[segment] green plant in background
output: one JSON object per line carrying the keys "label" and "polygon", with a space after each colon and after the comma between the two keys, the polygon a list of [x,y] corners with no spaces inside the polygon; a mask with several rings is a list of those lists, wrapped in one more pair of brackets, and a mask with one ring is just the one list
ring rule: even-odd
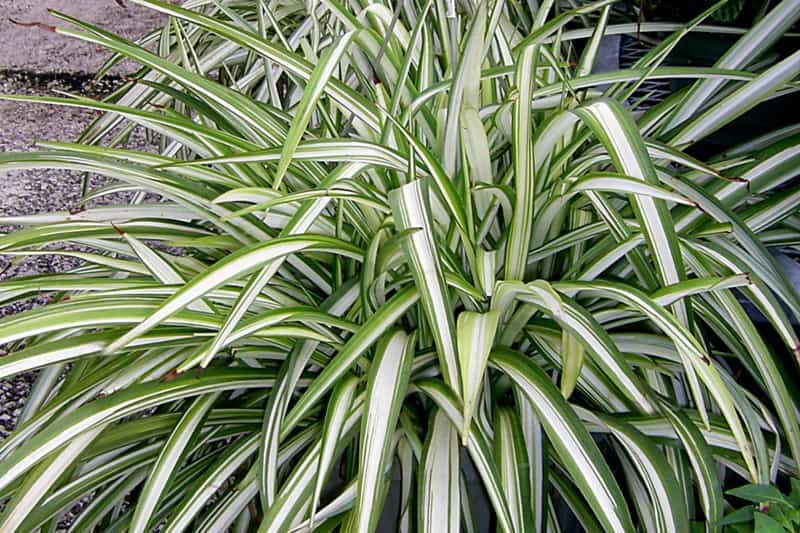
{"label": "green plant in background", "polygon": [[725,525],[725,532],[749,532],[753,531],[774,532],[795,532],[800,530],[800,481],[795,478],[791,478],[791,492],[786,496],[773,486],[757,484],[751,484],[726,491],[730,495],[752,503],[734,511],[727,515],[720,524]]}
{"label": "green plant in background", "polygon": [[[557,531],[565,508],[589,531],[686,531],[691,523],[718,532],[729,487],[796,476],[800,449],[796,357],[800,344],[791,321],[800,317],[800,299],[769,250],[798,244],[800,127],[773,131],[702,162],[690,156],[692,146],[767,99],[797,91],[800,52],[764,63],[765,53],[800,16],[800,3],[785,0],[745,33],[714,68],[664,67],[661,62],[688,31],[707,31],[702,23],[723,1],[671,36],[626,71],[591,73],[603,35],[633,30],[608,24],[610,0],[562,11],[546,0],[533,12],[525,2],[435,1],[386,2],[190,0],[181,6],[155,0],[135,0],[172,17],[163,29],[137,45],[60,13],[59,32],[105,47],[143,66],[125,87],[101,103],[83,98],[2,97],[104,111],[77,143],[41,142],[39,152],[0,154],[0,169],[63,168],[109,176],[113,184],[87,193],[87,201],[122,190],[134,194],[127,204],[1,219],[23,227],[0,237],[0,252],[13,256],[60,252],[83,261],[71,272],[2,281],[0,296],[5,303],[47,293],[51,303],[0,321],[0,341],[15,348],[0,360],[0,377],[39,370],[18,430],[0,444],[0,531],[55,530],[61,513],[91,494],[73,529],[142,532],[162,523],[164,531],[375,531],[393,478],[399,497],[399,531],[476,531],[474,489],[465,473],[474,467],[500,531]],[[678,77],[697,81],[644,113],[626,103],[644,80]],[[125,150],[124,141],[136,125],[160,142],[159,153]],[[768,319],[781,344],[769,343],[744,309],[744,299]],[[662,31],[664,25],[642,24],[640,31]]]}

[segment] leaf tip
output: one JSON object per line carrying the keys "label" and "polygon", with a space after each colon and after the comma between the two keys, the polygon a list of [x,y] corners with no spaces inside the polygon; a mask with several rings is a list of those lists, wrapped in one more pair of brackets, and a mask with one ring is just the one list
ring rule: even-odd
{"label": "leaf tip", "polygon": [[[25,22],[16,20],[10,17],[7,17],[10,22],[15,25],[23,27],[28,27],[41,29],[45,31],[54,32],[57,30],[56,26],[46,24],[39,22]],[[52,10],[48,8],[48,13],[52,13]]]}
{"label": "leaf tip", "polygon": [[124,237],[126,234],[126,232],[118,227],[113,221],[110,223],[112,227],[119,235]]}
{"label": "leaf tip", "polygon": [[170,372],[162,377],[159,381],[162,382],[168,382],[173,380],[177,378],[182,372],[178,369],[175,369]]}

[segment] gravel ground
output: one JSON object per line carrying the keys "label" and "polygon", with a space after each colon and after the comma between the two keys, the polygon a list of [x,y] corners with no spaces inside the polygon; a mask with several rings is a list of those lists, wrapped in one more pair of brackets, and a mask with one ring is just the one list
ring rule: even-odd
{"label": "gravel ground", "polygon": [[[92,111],[63,107],[0,100],[0,152],[34,150],[36,140],[74,141],[97,114]],[[70,209],[79,203],[81,177],[79,173],[62,170],[23,170],[0,174],[0,216],[29,214]],[[120,82],[114,79],[91,88],[88,84],[90,77],[86,75],[69,75],[31,74],[15,71],[0,72],[0,94],[54,95],[58,90],[98,97],[114,89]],[[34,374],[25,374],[0,383],[0,439],[4,438],[15,427],[17,418],[34,379]],[[76,260],[56,255],[47,255],[27,258],[12,264],[7,257],[0,257],[0,279],[52,272],[60,272],[76,266]],[[0,318],[43,303],[42,297],[0,306]],[[140,133],[133,136],[129,146],[141,149],[149,149]],[[91,176],[90,185],[95,186],[108,181],[99,176]],[[106,201],[121,201],[121,196]]]}
{"label": "gravel ground", "polygon": [[[5,125],[0,131],[0,152],[36,150],[35,142],[39,140],[74,141],[98,113],[77,108],[0,100],[0,124]],[[19,215],[68,210],[79,205],[81,177],[79,173],[65,170],[22,170],[0,174],[0,216]],[[98,89],[102,92],[86,92],[89,76],[67,76],[31,75],[19,72],[5,73],[0,72],[0,94],[56,95],[58,90],[84,94],[97,97],[114,88],[118,82],[111,81]],[[43,272],[61,271],[73,265],[74,261],[54,256],[38,256],[10,266],[5,258],[0,258],[0,271],[3,277],[26,275]],[[134,135],[129,146],[146,150],[146,144],[141,135]],[[90,186],[95,187],[108,181],[99,176],[90,176]]]}
{"label": "gravel ground", "polygon": [[[36,150],[34,143],[38,140],[74,141],[98,113],[80,109],[0,100],[0,152]],[[69,209],[79,203],[81,178],[79,173],[61,170],[32,170],[0,173],[0,216],[29,214]],[[37,74],[18,71],[0,71],[0,94],[54,95],[61,91],[101,98],[120,84],[118,77],[99,84],[89,84],[91,77],[87,75],[57,74]],[[0,380],[0,441],[14,429],[36,377],[36,373],[28,373],[6,380]],[[64,271],[77,265],[76,260],[56,255],[34,256],[13,264],[5,257],[0,257],[0,280],[12,277]],[[7,316],[44,303],[46,298],[34,298],[0,307],[0,317]],[[63,515],[57,531],[66,531],[92,497],[88,496]],[[150,149],[140,132],[134,132],[129,147],[146,150]],[[90,176],[90,186],[97,186],[108,181],[100,176]],[[119,196],[106,198],[106,202],[121,201],[125,197]],[[0,357],[6,352],[0,347]]]}
{"label": "gravel ground", "polygon": [[[54,9],[79,18],[132,40],[140,38],[163,23],[166,18],[154,11],[119,0],[0,0],[0,94],[54,95],[61,91],[93,97],[102,97],[121,84],[119,76],[134,72],[137,66],[131,61],[122,62],[111,71],[111,77],[96,84],[90,84],[92,75],[112,54],[106,49],[44,29],[46,25],[68,26],[48,14],[48,9]],[[34,150],[36,140],[74,141],[97,113],[85,110],[0,100],[0,152]],[[0,216],[20,215],[69,209],[79,203],[81,177],[78,173],[58,170],[0,172]],[[14,429],[37,375],[31,373],[0,381],[0,442]],[[55,255],[31,257],[13,264],[0,255],[0,279],[66,270],[77,265],[74,260]],[[45,298],[36,298],[0,307],[0,318],[43,304]],[[66,531],[85,505],[92,499],[88,496],[64,515],[58,526],[58,531]],[[139,149],[150,149],[140,132],[134,132],[128,147]],[[96,186],[108,181],[100,176],[90,176],[90,186]],[[121,201],[125,197],[104,198],[103,203]],[[6,347],[0,346],[0,357],[6,353]],[[0,233],[11,228],[0,226]]]}

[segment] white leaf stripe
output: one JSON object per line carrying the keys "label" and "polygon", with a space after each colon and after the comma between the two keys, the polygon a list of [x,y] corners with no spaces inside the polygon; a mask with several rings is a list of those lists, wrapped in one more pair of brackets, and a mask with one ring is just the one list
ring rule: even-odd
{"label": "white leaf stripe", "polygon": [[[800,6],[793,0],[784,0],[771,10],[727,51],[715,66],[719,68],[737,68],[742,69],[747,66],[748,62],[765,50],[789,28],[800,16]],[[691,89],[682,99],[671,115],[668,127],[674,127],[683,123],[698,112],[706,101],[722,87],[724,81],[708,79],[700,81],[694,84]]]}
{"label": "white leaf stripe", "polygon": [[[401,473],[399,530],[446,528],[477,530],[467,477],[474,468],[501,532],[559,530],[561,504],[589,531],[625,529],[629,512],[649,531],[685,531],[689,518],[716,532],[725,511],[724,490],[741,477],[764,483],[795,473],[800,437],[791,366],[780,363],[786,349],[800,358],[800,342],[789,317],[800,316],[800,301],[769,250],[797,244],[799,187],[791,184],[800,156],[800,128],[789,126],[754,136],[703,161],[687,154],[674,141],[698,142],[760,103],[797,92],[798,55],[774,53],[771,44],[800,12],[790,0],[779,0],[717,67],[663,67],[660,63],[689,32],[715,30],[698,24],[726,2],[719,0],[687,24],[608,25],[612,0],[595,0],[566,12],[553,0],[530,4],[433,1],[363,4],[312,0],[302,9],[271,6],[266,0],[233,4],[136,0],[173,18],[161,29],[134,43],[60,13],[60,33],[112,49],[102,73],[126,58],[142,66],[110,99],[0,96],[14,103],[88,109],[104,113],[76,143],[43,142],[43,151],[0,154],[0,170],[55,168],[83,172],[81,210],[2,218],[26,226],[0,236],[0,249],[13,263],[54,253],[82,263],[68,272],[0,282],[0,303],[16,305],[31,297],[47,299],[45,306],[0,321],[0,344],[8,340],[11,353],[0,359],[0,378],[41,369],[17,430],[0,443],[0,529],[47,530],[85,494],[95,494],[74,527],[140,531],[154,524],[201,531],[373,530],[394,472]],[[675,31],[629,69],[590,74],[602,36],[627,31]],[[649,80],[682,79],[694,83],[644,112],[626,101]],[[406,223],[388,196],[417,181],[424,190],[409,203],[420,223]],[[785,346],[771,346],[744,310],[751,303],[777,331]],[[135,127],[158,142],[158,154],[123,148]],[[441,474],[427,481],[442,497],[424,500],[424,471]],[[406,331],[414,333],[406,351],[385,348]],[[132,197],[128,205],[88,207],[119,194]],[[103,174],[116,183],[92,190],[89,174]],[[442,446],[428,449],[437,416]],[[77,443],[95,431],[98,435],[81,452]],[[256,446],[241,456],[234,448],[246,442]],[[582,57],[573,40],[588,38]],[[620,480],[608,477],[612,457]],[[713,100],[708,87],[724,90]]]}
{"label": "white leaf stripe", "polygon": [[753,456],[753,448],[744,429],[737,406],[721,376],[719,370],[712,364],[699,341],[680,324],[675,316],[650,300],[647,296],[636,289],[611,282],[595,280],[591,282],[561,282],[556,285],[560,290],[589,292],[598,291],[638,309],[644,314],[674,342],[678,351],[685,360],[685,366],[690,365],[696,369],[697,375],[701,378],[716,401],[738,442],[744,460],[754,479],[758,478]]}
{"label": "white leaf stripe", "polygon": [[480,76],[483,44],[486,22],[486,3],[480,2],[472,16],[469,30],[465,38],[465,43],[452,82],[449,92],[446,122],[444,127],[441,151],[443,159],[442,167],[448,175],[454,175],[456,171],[456,161],[458,154],[457,144],[460,134],[460,127],[462,110],[468,106],[478,109],[477,95]]}
{"label": "white leaf stripe", "polygon": [[422,302],[428,322],[433,331],[439,353],[442,371],[448,384],[459,394],[460,386],[457,349],[451,304],[434,236],[428,201],[428,188],[422,180],[416,180],[391,191],[389,197],[397,229],[401,231],[418,229],[403,240],[403,245],[414,277],[419,287]]}
{"label": "white leaf stripe", "polygon": [[[624,174],[640,179],[652,185],[658,183],[658,179],[648,155],[647,150],[630,118],[620,108],[619,104],[609,99],[601,99],[574,110],[594,131],[606,145],[614,162]],[[635,200],[639,207],[639,214],[646,229],[646,234],[651,251],[656,260],[656,265],[661,275],[662,284],[671,284],[680,281],[681,263],[674,228],[663,203],[641,196],[636,196]]]}
{"label": "white leaf stripe", "polygon": [[[374,165],[397,170],[405,170],[408,164],[406,158],[389,147],[370,142],[339,139],[323,139],[317,140],[309,139],[298,144],[293,155],[293,160],[304,161],[347,162]],[[164,168],[179,168],[219,164],[263,162],[278,161],[282,153],[281,148],[272,148],[263,150],[239,153],[233,155],[181,162],[169,162]],[[224,194],[214,202],[233,201],[247,201],[244,196],[233,190]],[[253,188],[252,192],[265,196],[261,201],[265,201],[271,198],[277,192],[258,188]]]}
{"label": "white leaf stripe", "polygon": [[[295,54],[286,51],[268,41],[261,39],[256,35],[241,30],[213,18],[176,6],[152,0],[132,0],[137,3],[142,4],[172,16],[178,17],[207,28],[278,63],[284,68],[304,79],[309,79],[312,72],[312,66]],[[377,131],[379,127],[380,122],[363,99],[356,92],[351,90],[342,83],[331,80],[327,87],[331,97],[339,101],[344,108],[358,113],[358,118]]]}
{"label": "white leaf stripe", "polygon": [[376,357],[372,362],[367,380],[366,405],[361,427],[360,450],[360,470],[358,476],[358,490],[349,530],[358,533],[369,533],[375,530],[383,507],[382,502],[386,492],[384,477],[387,467],[391,464],[389,459],[393,451],[393,436],[402,404],[405,398],[413,356],[414,335],[410,336],[402,331],[391,331],[383,337],[376,348]]}
{"label": "white leaf stripe", "polygon": [[766,96],[770,95],[785,84],[795,78],[800,71],[800,50],[792,54],[761,74],[757,78],[743,86],[716,104],[684,126],[670,140],[671,145],[684,145],[705,137],[716,131],[757,104]]}
{"label": "white leaf stripe", "polygon": [[514,410],[507,408],[500,408],[496,414],[497,430],[494,436],[495,452],[501,478],[503,482],[505,494],[509,501],[509,508],[512,513],[511,517],[516,531],[533,531],[533,518],[531,510],[531,496],[529,466],[526,461],[525,444],[522,439],[520,423]]}
{"label": "white leaf stripe", "polygon": [[275,172],[273,184],[273,189],[279,189],[285,173],[293,158],[293,154],[310,120],[315,106],[343,55],[345,54],[355,35],[355,32],[348,32],[339,39],[336,44],[328,48],[311,74],[301,100],[295,112],[291,126],[284,142],[278,166]]}
{"label": "white leaf stripe", "polygon": [[648,489],[647,493],[651,499],[659,525],[659,529],[668,532],[680,532],[689,533],[689,521],[686,511],[687,505],[679,488],[677,481],[665,459],[663,452],[642,434],[629,425],[607,416],[599,416],[600,420],[609,427],[628,453],[631,461],[637,469]]}
{"label": "white leaf stripe", "polygon": [[191,441],[195,436],[203,420],[218,398],[219,394],[208,394],[196,399],[183,415],[168,439],[145,483],[133,516],[130,527],[131,532],[143,532],[147,531],[160,498],[162,498],[169,481],[174,475],[180,463],[185,456]]}
{"label": "white leaf stripe", "polygon": [[287,415],[281,427],[281,434],[285,435],[299,423],[313,405],[347,372],[360,356],[390,328],[394,325],[401,316],[413,305],[419,300],[417,289],[411,286],[396,294],[389,300],[349,339],[347,343],[319,374],[311,385],[294,405]]}
{"label": "white leaf stripe", "polygon": [[[298,510],[307,504],[312,491],[321,448],[321,441],[317,440],[315,444],[310,447],[284,483],[273,504],[267,510],[257,533],[282,533],[290,529],[292,525],[296,525]],[[351,411],[344,424],[341,432],[345,435],[349,435],[361,418],[365,398],[361,394],[353,403]],[[339,452],[349,443],[349,439],[341,439],[338,444]],[[341,496],[348,499],[355,496],[348,493]]]}
{"label": "white leaf stripe", "polygon": [[515,83],[519,92],[513,104],[513,121],[512,140],[514,161],[513,166],[515,191],[513,211],[505,253],[505,278],[509,280],[520,280],[524,278],[526,261],[534,217],[535,193],[534,162],[533,152],[530,148],[532,134],[531,117],[531,103],[533,86],[535,81],[535,65],[538,48],[531,45],[523,48],[518,59],[515,74]]}
{"label": "white leaf stripe", "polygon": [[243,249],[219,261],[210,269],[186,283],[183,288],[168,299],[157,311],[105,349],[105,353],[111,353],[126,346],[130,342],[152,328],[189,303],[201,297],[211,290],[235,278],[245,275],[272,259],[307,249],[327,250],[344,253],[355,258],[360,258],[360,251],[352,245],[341,240],[320,236],[316,237],[293,236],[275,239]]}
{"label": "white leaf stripe", "polygon": [[700,500],[703,506],[706,518],[712,523],[716,523],[722,518],[724,503],[721,494],[721,483],[713,459],[711,449],[696,426],[685,416],[679,411],[661,401],[661,406],[665,416],[671,423],[678,437],[684,445],[695,473],[695,479],[699,490]]}
{"label": "white leaf stripe", "polygon": [[192,521],[218,489],[219,484],[225,481],[256,452],[258,445],[258,434],[253,434],[245,439],[241,439],[232,446],[228,447],[226,451],[199,482],[193,486],[168,523],[166,529],[168,533],[182,532],[188,528]]}
{"label": "white leaf stripe", "polygon": [[499,312],[493,311],[481,313],[465,311],[460,313],[457,322],[457,339],[460,362],[464,424],[461,430],[462,439],[465,443],[468,436],[473,414],[481,389],[490,351],[493,345],[499,319]]}
{"label": "white leaf stripe", "polygon": [[[307,341],[294,348],[281,366],[275,385],[265,408],[259,462],[259,496],[266,509],[274,498],[277,490],[277,478],[279,447],[282,437],[281,430],[288,405],[302,373],[318,346],[317,341]],[[349,289],[345,288],[322,303],[322,309],[336,315],[341,315],[354,303],[357,293],[355,283]],[[344,369],[340,377],[348,369]],[[315,383],[319,383],[320,376]]]}
{"label": "white leaf stripe", "polygon": [[[250,278],[247,285],[238,298],[233,308],[213,341],[197,356],[203,366],[215,355],[217,351],[230,342],[229,338],[233,330],[261,293],[270,280],[279,270],[282,266],[284,261],[292,258],[287,255],[276,254],[274,258],[266,263],[259,272]],[[329,202],[328,198],[308,200],[297,210],[281,232],[281,237],[288,237],[294,235],[303,236],[312,226],[314,222]],[[355,175],[363,169],[363,164],[349,164],[341,167],[327,176],[320,185],[330,185],[341,179],[345,179]],[[321,284],[326,291],[331,290],[327,283]]]}
{"label": "white leaf stripe", "polygon": [[[658,177],[640,133],[630,116],[624,112],[620,104],[608,98],[602,98],[574,110],[601,140],[610,154],[612,159],[621,172],[640,179],[650,184],[658,184]],[[644,196],[634,196],[635,213],[643,227],[646,240],[660,278],[661,286],[671,285],[680,281],[686,276],[681,253],[673,221],[663,201]],[[704,416],[706,412],[704,400],[695,368],[687,362],[685,369],[687,379],[699,412]],[[689,309],[684,301],[673,303],[673,310],[682,324],[687,326]]]}
{"label": "white leaf stripe", "polygon": [[211,512],[203,522],[198,526],[197,531],[205,533],[213,533],[227,530],[246,508],[251,501],[257,494],[258,487],[255,473],[256,467],[254,466],[236,488],[233,492],[229,493],[227,498],[223,499]]}
{"label": "white leaf stripe", "polygon": [[586,429],[546,375],[527,358],[507,350],[497,350],[492,353],[490,363],[509,376],[522,393],[528,397],[560,459],[582,491],[607,531],[634,531],[623,496],[609,468]]}
{"label": "white leaf stripe", "polygon": [[239,388],[270,387],[275,378],[262,370],[238,369],[208,369],[199,380],[189,376],[162,383],[158,382],[133,386],[90,404],[61,418],[58,424],[49,425],[30,439],[24,448],[18,448],[4,459],[5,469],[0,475],[0,490],[6,487],[21,474],[49,453],[76,436],[101,424],[108,423],[152,406],[158,405],[172,400],[209,392]]}
{"label": "white leaf stripe", "polygon": [[[156,252],[134,237],[125,232],[124,237],[137,255],[159,281],[165,284],[182,284],[184,281],[183,277],[166,261]],[[187,309],[203,312],[213,313],[213,310],[202,299],[188,304]]]}
{"label": "white leaf stripe", "polygon": [[328,409],[323,426],[323,435],[318,472],[313,495],[311,511],[309,521],[309,528],[313,528],[316,519],[317,507],[320,501],[321,494],[334,460],[337,445],[342,436],[342,430],[344,422],[351,408],[359,381],[355,376],[347,376],[335,387],[331,395]]}
{"label": "white leaf stripe", "polygon": [[425,533],[454,533],[460,531],[460,519],[461,509],[459,483],[460,461],[457,430],[443,411],[437,410],[434,415],[425,449],[420,471],[419,530]]}
{"label": "white leaf stripe", "polygon": [[84,433],[71,440],[67,445],[47,458],[34,469],[26,478],[21,486],[17,488],[12,499],[6,503],[0,524],[0,531],[7,532],[19,531],[21,526],[31,510],[36,508],[63,474],[65,470],[86,448],[105,427],[101,426]]}
{"label": "white leaf stripe", "polygon": [[[467,447],[476,469],[480,475],[495,512],[499,529],[506,533],[510,533],[514,531],[507,500],[503,491],[498,469],[493,457],[488,439],[478,424],[473,423],[470,427],[470,433]],[[464,425],[458,401],[451,390],[447,388],[441,380],[421,379],[414,382],[413,385],[432,399],[437,407],[437,413],[442,412],[446,414],[455,431]]]}
{"label": "white leaf stripe", "polygon": [[[497,310],[507,309],[512,301],[517,299],[533,307],[532,311],[540,309],[550,314],[583,345],[610,378],[618,384],[619,388],[636,408],[650,414],[655,410],[652,400],[640,380],[624,361],[621,355],[607,334],[588,312],[567,298],[560,295],[546,282],[540,280],[526,285],[519,282],[501,282],[496,286],[492,307]],[[502,329],[509,329],[506,325],[502,325]],[[556,285],[559,290],[562,285]]]}

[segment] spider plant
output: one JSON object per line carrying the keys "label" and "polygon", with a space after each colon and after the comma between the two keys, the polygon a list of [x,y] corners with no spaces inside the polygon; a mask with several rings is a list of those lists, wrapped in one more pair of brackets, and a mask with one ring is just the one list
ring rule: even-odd
{"label": "spider plant", "polygon": [[[123,57],[142,65],[120,90],[101,102],[78,97],[1,97],[102,111],[78,143],[40,142],[40,151],[0,154],[0,169],[62,168],[108,176],[110,185],[86,192],[84,210],[1,218],[21,228],[0,236],[1,254],[65,254],[82,261],[68,272],[0,282],[3,303],[46,293],[51,303],[0,321],[0,341],[14,350],[0,360],[0,377],[39,372],[18,429],[0,445],[0,531],[54,531],[63,513],[83,501],[74,531],[117,531],[374,531],[391,516],[386,494],[395,486],[398,531],[477,531],[476,507],[488,503],[498,531],[560,531],[565,517],[589,531],[688,531],[692,524],[714,532],[730,507],[724,491],[748,483],[769,484],[799,474],[797,321],[800,299],[770,250],[798,245],[800,127],[785,127],[700,161],[692,148],[761,102],[797,91],[800,51],[783,58],[767,52],[800,16],[800,3],[784,0],[745,32],[713,68],[662,66],[671,49],[690,31],[715,31],[702,23],[723,0],[666,38],[629,70],[592,73],[603,35],[637,31],[637,27],[608,23],[612,1],[602,0],[564,11],[551,0],[535,3],[467,0],[347,1],[188,0],[180,6],[158,0],[130,0],[170,16],[164,28],[136,44],[63,14],[57,32],[113,50],[104,72]],[[629,97],[644,80],[683,77],[693,83],[642,113]],[[160,147],[157,153],[125,149],[132,128],[145,128]],[[126,204],[99,206],[94,201],[125,190],[132,196]],[[640,25],[641,32],[676,29],[661,23]]]}

